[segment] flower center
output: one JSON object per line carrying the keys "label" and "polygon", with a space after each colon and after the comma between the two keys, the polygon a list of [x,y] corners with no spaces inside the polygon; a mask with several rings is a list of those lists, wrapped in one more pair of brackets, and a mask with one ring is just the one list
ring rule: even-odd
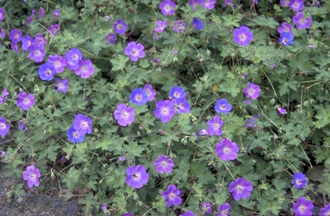
{"label": "flower center", "polygon": [[161,165],[165,167],[166,165],[167,167],[167,162],[165,160],[161,162]]}
{"label": "flower center", "polygon": [[305,212],[306,211],[306,207],[304,205],[300,205],[298,209],[299,209],[300,212]]}
{"label": "flower center", "polygon": [[165,115],[168,114],[168,109],[166,108],[162,108],[161,112]]}
{"label": "flower center", "polygon": [[24,98],[23,101],[24,104],[26,105],[30,103],[30,100],[28,98]]}
{"label": "flower center", "polygon": [[30,179],[31,179],[35,180],[36,178],[36,173],[35,175],[34,173],[30,175]]}
{"label": "flower center", "polygon": [[249,90],[248,88],[248,92],[251,96],[252,95],[255,93],[255,90],[251,88]]}
{"label": "flower center", "polygon": [[297,185],[302,185],[302,183],[301,179],[297,179],[296,182]]}
{"label": "flower center", "polygon": [[5,128],[5,124],[4,123],[0,123],[0,128],[3,129]]}
{"label": "flower center", "polygon": [[135,100],[137,101],[141,101],[142,97],[140,94],[136,94],[138,95],[135,95]]}
{"label": "flower center", "polygon": [[134,173],[133,176],[135,180],[139,180],[140,178],[140,173]]}
{"label": "flower center", "polygon": [[219,123],[215,123],[214,126],[215,129],[221,128],[220,127]]}
{"label": "flower center", "polygon": [[231,151],[230,150],[228,147],[225,147],[223,150],[224,153],[227,154]]}
{"label": "flower center", "polygon": [[225,110],[226,109],[226,105],[224,104],[223,103],[220,107],[221,110]]}
{"label": "flower center", "polygon": [[243,33],[239,35],[239,37],[241,41],[245,41],[246,39],[246,35]]}
{"label": "flower center", "polygon": [[75,138],[79,138],[79,135],[77,131],[76,131],[74,132],[73,133],[73,137]]}

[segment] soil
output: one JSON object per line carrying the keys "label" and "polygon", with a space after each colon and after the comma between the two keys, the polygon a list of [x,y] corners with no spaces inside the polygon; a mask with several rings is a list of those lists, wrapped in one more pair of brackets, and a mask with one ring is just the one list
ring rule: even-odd
{"label": "soil", "polygon": [[56,193],[49,191],[45,193],[40,194],[36,188],[29,188],[26,183],[23,179],[18,182],[24,184],[24,188],[26,193],[21,202],[18,202],[18,199],[16,195],[12,200],[8,199],[6,194],[13,184],[17,184],[17,180],[6,176],[6,165],[0,162],[0,216],[72,216],[81,215],[81,206],[75,200],[71,200],[65,201],[59,198]]}

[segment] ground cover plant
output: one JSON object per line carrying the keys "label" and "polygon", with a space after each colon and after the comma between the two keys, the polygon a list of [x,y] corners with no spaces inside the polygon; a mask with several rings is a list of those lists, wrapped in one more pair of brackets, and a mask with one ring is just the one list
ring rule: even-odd
{"label": "ground cover plant", "polygon": [[154,0],[40,1],[1,1],[0,6],[0,44],[0,139],[1,161],[8,163],[8,174],[19,182],[7,192],[8,197],[24,197],[24,183],[31,190],[44,191],[46,182],[52,180],[58,183],[59,194],[66,199],[79,196],[85,214],[104,215],[218,215],[330,215],[330,152],[329,49],[330,5],[328,1],[312,0],[308,1],[298,0],[225,0]]}

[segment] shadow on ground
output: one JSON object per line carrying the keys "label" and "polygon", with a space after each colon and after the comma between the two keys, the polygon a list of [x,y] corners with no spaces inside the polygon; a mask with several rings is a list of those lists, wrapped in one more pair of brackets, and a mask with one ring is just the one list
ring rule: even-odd
{"label": "shadow on ground", "polygon": [[[16,195],[10,203],[6,194],[12,187],[14,183],[18,183],[12,178],[6,176],[6,165],[1,163],[0,164],[0,216],[74,216],[79,215],[79,208],[78,204],[74,201],[64,201],[58,197],[52,195],[38,194],[37,189],[30,189],[26,190],[26,194],[20,203]],[[26,182],[22,180],[25,185],[24,189],[27,189]]]}

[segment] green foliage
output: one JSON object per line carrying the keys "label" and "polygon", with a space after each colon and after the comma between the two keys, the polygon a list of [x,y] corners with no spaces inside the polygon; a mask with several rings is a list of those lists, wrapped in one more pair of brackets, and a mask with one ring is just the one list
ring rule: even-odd
{"label": "green foliage", "polygon": [[[187,0],[176,0],[176,13],[170,16],[163,15],[158,8],[161,0],[119,1],[58,1],[6,1],[0,4],[6,11],[5,18],[0,24],[7,36],[0,38],[0,95],[5,87],[9,93],[4,103],[0,105],[0,117],[4,117],[10,125],[10,130],[0,141],[0,149],[8,154],[1,156],[0,162],[7,163],[7,174],[18,182],[7,193],[8,198],[18,197],[21,201],[24,196],[22,173],[26,166],[33,164],[41,171],[41,185],[51,178],[64,184],[65,192],[64,199],[69,200],[78,193],[85,214],[100,215],[121,215],[130,211],[135,215],[178,215],[190,210],[201,216],[200,207],[203,202],[211,202],[214,216],[219,205],[230,202],[232,215],[271,215],[290,214],[292,202],[311,191],[329,200],[330,190],[330,127],[329,72],[330,24],[329,18],[330,4],[324,0],[321,8],[305,4],[304,14],[312,16],[312,27],[298,31],[291,18],[296,14],[289,7],[282,7],[274,0],[259,0],[258,5],[247,1],[234,0],[233,5],[223,6],[224,1],[218,1],[213,9],[209,10],[199,5],[193,11]],[[57,54],[63,56],[72,48],[79,48],[84,58],[92,61],[95,73],[85,80],[67,68],[61,73],[56,73],[55,78],[68,79],[69,87],[66,93],[56,92],[55,79],[44,81],[39,78],[38,71],[40,65],[48,61],[48,56]],[[167,123],[163,123],[153,114],[158,100],[169,100],[169,92],[174,85],[184,88],[187,100],[191,107],[189,113],[177,114]],[[11,50],[9,33],[14,28],[22,30],[23,36],[41,34],[48,40],[45,49],[46,56],[40,64],[29,58],[29,51],[23,51],[19,42],[19,53]],[[87,134],[83,143],[72,143],[68,138],[67,132],[79,112],[92,120],[92,134]],[[144,165],[149,175],[149,181],[138,190],[126,185],[126,169],[133,165]],[[237,178],[245,178],[253,184],[253,190],[249,198],[236,201],[228,190],[229,184]],[[222,161],[215,151],[216,146],[224,137],[238,144],[239,150],[236,160]],[[143,88],[145,84],[151,84],[157,93],[155,99],[139,107],[130,101],[130,93],[137,88]],[[119,125],[113,114],[118,105],[123,103],[135,109],[135,122],[124,127]],[[178,206],[167,208],[165,200],[161,195],[171,183],[180,189],[183,202]],[[208,127],[207,122],[217,114],[224,122],[221,136],[199,135],[199,131]],[[287,47],[280,43],[277,29],[284,21],[293,25],[294,44]],[[248,26],[253,34],[253,40],[245,47],[233,41],[233,30],[242,26]],[[171,173],[158,174],[153,163],[161,154],[173,159],[175,165]],[[126,44],[133,41],[144,45],[145,57],[134,62],[125,53]],[[34,95],[36,104],[27,111],[17,106],[18,94],[23,91]],[[297,172],[305,173],[308,177],[307,187],[297,190],[292,184],[292,175]],[[243,91],[250,81],[261,88],[260,96],[255,100],[245,97]],[[229,114],[216,113],[214,106],[220,98],[225,98],[233,106]],[[118,19],[123,19],[128,27],[125,34],[117,34],[113,26]],[[183,21],[187,27],[184,33],[173,32],[173,23],[176,19]],[[154,32],[158,20],[168,21],[168,25],[162,33]],[[46,28],[57,23],[61,28],[54,38]],[[203,30],[197,30],[191,25],[194,17],[203,21]],[[115,44],[106,43],[105,37],[110,33],[116,33],[117,37]],[[36,12],[33,22],[26,26],[26,22],[34,8]],[[37,14],[40,7],[45,8],[46,14],[42,20]],[[21,120],[25,121],[26,131],[20,131],[17,124]],[[52,14],[55,8],[60,9],[60,18],[55,18]],[[102,203],[108,204],[106,212],[99,209]],[[278,112],[280,106],[288,111],[283,115]],[[247,124],[254,119],[252,126]]]}

